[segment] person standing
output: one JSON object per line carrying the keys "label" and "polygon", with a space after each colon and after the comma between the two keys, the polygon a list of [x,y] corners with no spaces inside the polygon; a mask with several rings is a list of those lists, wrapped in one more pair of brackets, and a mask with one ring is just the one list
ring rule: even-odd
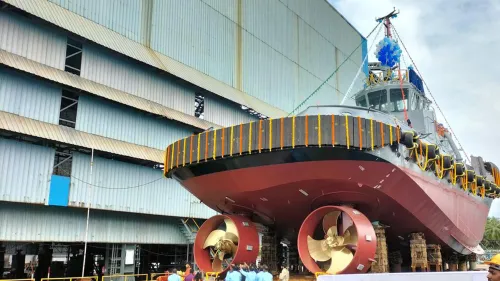
{"label": "person standing", "polygon": [[231,264],[228,272],[226,275],[225,281],[241,281],[242,277],[242,274],[240,273],[238,268],[233,264]]}
{"label": "person standing", "polygon": [[489,265],[489,268],[487,277],[488,281],[500,281],[500,254],[496,254],[490,261],[483,262],[488,265]]}
{"label": "person standing", "polygon": [[280,281],[289,281],[289,273],[288,268],[284,265],[282,265],[281,268],[282,270],[279,276]]}
{"label": "person standing", "polygon": [[171,270],[173,271],[172,272],[168,278],[168,281],[181,281],[181,277],[177,274],[177,270],[175,268]]}
{"label": "person standing", "polygon": [[184,276],[184,281],[193,281],[194,277],[193,273],[189,270],[188,272],[187,270]]}
{"label": "person standing", "polygon": [[255,268],[251,267],[249,267],[245,262],[242,267],[245,267],[240,269],[240,273],[245,277],[245,281],[256,281],[256,275]]}
{"label": "person standing", "polygon": [[[273,281],[273,277],[272,274],[268,272],[268,268],[267,265],[262,265],[261,269],[263,270],[257,274],[257,280],[255,281]],[[260,273],[260,277],[259,275]]]}

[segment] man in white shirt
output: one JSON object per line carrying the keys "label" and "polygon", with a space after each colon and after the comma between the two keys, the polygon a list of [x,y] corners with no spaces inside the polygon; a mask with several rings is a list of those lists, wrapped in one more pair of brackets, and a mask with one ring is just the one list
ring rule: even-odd
{"label": "man in white shirt", "polygon": [[281,266],[282,270],[279,276],[279,279],[282,281],[289,281],[289,272],[287,267],[283,265]]}

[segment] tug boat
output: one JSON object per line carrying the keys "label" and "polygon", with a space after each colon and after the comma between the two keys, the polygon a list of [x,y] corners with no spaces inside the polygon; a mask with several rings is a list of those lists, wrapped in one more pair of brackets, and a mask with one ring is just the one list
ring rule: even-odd
{"label": "tug boat", "polygon": [[497,166],[478,157],[464,159],[449,130],[437,121],[432,102],[426,94],[422,78],[413,68],[403,69],[398,56],[398,42],[391,38],[391,20],[397,16],[395,11],[377,20],[385,26],[385,36],[377,48],[379,62],[368,63],[369,73],[364,88],[353,96],[356,106],[312,106],[294,116],[261,120],[229,127],[209,130],[177,141],[167,147],[164,162],[164,175],[177,181],[205,204],[220,213],[206,221],[199,229],[194,246],[195,261],[202,271],[222,273],[233,263],[255,263],[259,250],[261,228],[271,229],[274,241],[287,241],[296,247],[301,263],[308,271],[318,274],[334,274],[399,271],[396,261],[382,261],[395,253],[400,253],[399,264],[406,263],[413,271],[418,267],[429,271],[428,257],[415,254],[427,252],[414,246],[417,239],[424,240],[423,245],[437,245],[441,255],[450,263],[453,256],[463,259],[467,256],[485,253],[480,245],[492,200],[500,196],[500,174]]}

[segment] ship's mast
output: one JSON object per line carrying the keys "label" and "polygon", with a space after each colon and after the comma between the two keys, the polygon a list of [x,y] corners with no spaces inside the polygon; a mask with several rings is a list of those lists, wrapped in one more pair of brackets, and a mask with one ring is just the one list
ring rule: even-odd
{"label": "ship's mast", "polygon": [[395,18],[399,13],[399,9],[397,12],[395,8],[394,9],[394,10],[386,16],[382,17],[376,19],[377,22],[383,22],[383,23],[385,27],[385,36],[389,38],[392,38],[391,23],[391,18]]}

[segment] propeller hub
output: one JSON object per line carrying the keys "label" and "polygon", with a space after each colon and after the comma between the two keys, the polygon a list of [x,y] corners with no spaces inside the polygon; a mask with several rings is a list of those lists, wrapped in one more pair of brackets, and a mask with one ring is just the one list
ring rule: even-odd
{"label": "propeller hub", "polygon": [[325,240],[326,245],[331,249],[336,247],[343,246],[344,242],[344,237],[340,236],[328,236]]}
{"label": "propeller hub", "polygon": [[220,238],[217,242],[215,246],[215,249],[218,251],[226,253],[232,253],[232,250],[231,241],[226,239]]}

